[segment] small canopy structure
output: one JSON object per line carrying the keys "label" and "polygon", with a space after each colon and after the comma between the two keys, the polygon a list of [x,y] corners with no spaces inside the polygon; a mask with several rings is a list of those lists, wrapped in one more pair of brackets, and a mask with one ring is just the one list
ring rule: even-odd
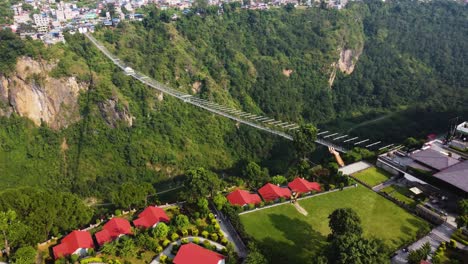
{"label": "small canopy structure", "polygon": [[287,185],[293,191],[299,193],[307,193],[311,191],[321,191],[321,187],[319,183],[315,182],[310,182],[302,178],[297,177]]}
{"label": "small canopy structure", "polygon": [[272,201],[282,197],[285,198],[290,198],[291,196],[291,192],[288,188],[284,188],[274,185],[270,183],[268,183],[261,187],[258,191],[258,192],[265,201]]}
{"label": "small canopy structure", "polygon": [[415,187],[413,187],[409,189],[413,194],[418,195],[422,193],[422,192],[419,188]]}
{"label": "small canopy structure", "polygon": [[231,205],[236,205],[243,206],[247,204],[258,204],[262,201],[261,200],[260,196],[257,194],[253,194],[245,190],[243,190],[237,189],[226,196],[227,199]]}

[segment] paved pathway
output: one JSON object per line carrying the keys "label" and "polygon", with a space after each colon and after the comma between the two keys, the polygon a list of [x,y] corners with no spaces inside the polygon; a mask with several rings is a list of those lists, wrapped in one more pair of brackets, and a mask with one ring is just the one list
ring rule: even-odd
{"label": "paved pathway", "polygon": [[212,211],[216,216],[222,232],[228,240],[228,241],[232,243],[234,247],[234,249],[237,253],[239,257],[244,258],[247,256],[247,248],[235,229],[230,222],[228,218],[223,215],[222,212],[218,211],[214,205],[212,206],[211,207]]}
{"label": "paved pathway", "polygon": [[[408,251],[417,249],[421,248],[424,243],[429,242],[431,246],[431,253],[434,253],[435,251],[443,241],[450,242],[450,237],[452,233],[457,229],[450,224],[446,223],[438,226],[433,229],[429,234],[415,242],[408,247]],[[408,255],[408,252],[403,252],[403,250],[398,250],[396,255],[390,260],[394,264],[402,264],[407,263],[406,259]]]}
{"label": "paved pathway", "polygon": [[387,187],[392,185],[397,182],[397,177],[392,177],[392,178],[382,183],[377,185],[372,188],[373,191],[378,192],[383,189]]}
{"label": "paved pathway", "polygon": [[343,167],[339,169],[344,175],[350,175],[359,171],[365,170],[366,169],[372,166],[372,165],[366,162],[362,161],[358,161],[358,162],[353,163]]}
{"label": "paved pathway", "polygon": [[[161,255],[163,254],[167,256],[172,258],[174,257],[171,253],[171,251],[174,245],[174,243],[177,243],[179,246],[181,243],[182,238],[174,242],[169,244],[169,246],[164,249],[151,263],[152,264],[157,264],[161,263],[159,261]],[[201,243],[207,240],[213,245],[215,245],[218,250],[225,248],[225,246],[211,240],[203,238],[204,237],[196,237],[199,238]],[[184,237],[186,238],[191,242],[193,241],[195,237],[191,236],[187,236],[189,237]]]}

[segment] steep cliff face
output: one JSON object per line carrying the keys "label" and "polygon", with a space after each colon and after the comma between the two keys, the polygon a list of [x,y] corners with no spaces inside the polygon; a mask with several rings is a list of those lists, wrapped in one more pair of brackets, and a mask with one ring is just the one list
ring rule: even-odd
{"label": "steep cliff face", "polygon": [[[0,75],[0,115],[5,116],[9,116],[14,113],[32,120],[37,126],[43,122],[53,129],[60,129],[80,120],[80,116],[78,100],[80,93],[88,88],[88,84],[80,82],[74,77],[54,78],[50,77],[50,72],[56,67],[55,63],[43,61],[37,61],[27,57],[23,57],[18,60],[14,74],[7,77]],[[132,126],[134,118],[130,113],[128,103],[121,100],[117,96],[113,96],[98,105],[100,113],[109,126],[114,127],[119,123],[123,123],[128,126]]]}
{"label": "steep cliff face", "polygon": [[4,115],[8,116],[14,112],[22,116],[27,117],[38,125],[44,122],[54,129],[60,129],[80,119],[78,102],[78,98],[80,91],[87,89],[87,85],[77,81],[75,77],[60,78],[56,79],[49,76],[50,71],[55,67],[54,63],[33,60],[30,58],[23,57],[18,60],[15,73],[8,77],[0,76],[0,115]]}
{"label": "steep cliff face", "polygon": [[332,71],[329,78],[329,83],[330,87],[332,87],[334,80],[336,76],[336,71],[339,70],[343,73],[348,75],[352,73],[359,58],[362,53],[363,49],[362,45],[356,49],[347,49],[343,48],[340,52],[340,56],[337,62],[332,63],[331,68],[332,66]]}

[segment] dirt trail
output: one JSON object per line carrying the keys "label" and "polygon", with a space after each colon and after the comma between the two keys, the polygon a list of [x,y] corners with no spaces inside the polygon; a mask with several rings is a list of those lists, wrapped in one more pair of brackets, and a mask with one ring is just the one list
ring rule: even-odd
{"label": "dirt trail", "polygon": [[298,212],[306,216],[308,215],[308,212],[296,201],[297,202],[293,202],[294,207],[298,210]]}

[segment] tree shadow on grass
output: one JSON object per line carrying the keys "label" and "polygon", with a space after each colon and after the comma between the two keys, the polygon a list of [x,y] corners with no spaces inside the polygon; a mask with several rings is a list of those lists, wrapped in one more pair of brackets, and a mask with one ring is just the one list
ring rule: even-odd
{"label": "tree shadow on grass", "polygon": [[311,227],[309,223],[301,220],[278,214],[273,214],[269,216],[275,228],[283,233],[284,237],[288,239],[290,243],[276,240],[270,237],[266,238],[258,242],[261,248],[269,260],[269,263],[313,263],[313,257],[319,254],[323,249],[326,244],[326,237]]}

